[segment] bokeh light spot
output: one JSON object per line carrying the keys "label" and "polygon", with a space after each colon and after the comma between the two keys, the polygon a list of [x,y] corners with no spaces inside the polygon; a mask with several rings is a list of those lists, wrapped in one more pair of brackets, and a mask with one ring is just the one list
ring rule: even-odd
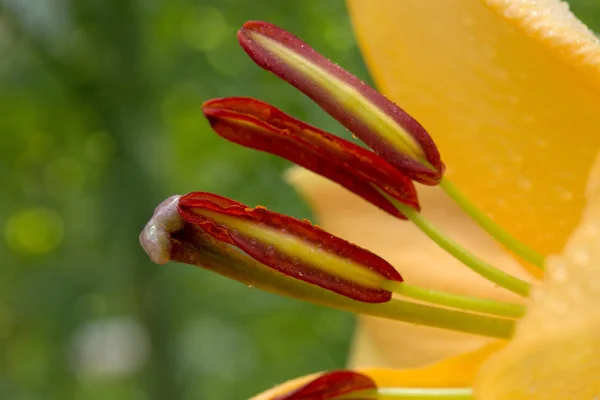
{"label": "bokeh light spot", "polygon": [[209,64],[213,67],[214,71],[224,76],[230,76],[232,77],[241,74],[251,63],[247,61],[245,55],[239,49],[236,42],[227,42],[219,51],[209,52],[207,56]]}
{"label": "bokeh light spot", "polygon": [[87,135],[85,140],[84,151],[86,158],[93,162],[104,164],[110,161],[116,151],[116,145],[115,140],[110,134],[105,131],[97,131]]}
{"label": "bokeh light spot", "polygon": [[12,381],[27,387],[34,387],[44,380],[49,373],[50,361],[50,353],[47,342],[37,333],[29,332],[12,341],[10,346],[7,346],[6,350],[3,354],[7,367],[6,371],[10,381]]}
{"label": "bokeh light spot", "polygon": [[191,321],[181,332],[177,342],[177,354],[184,376],[193,378],[199,373],[209,375],[216,379],[227,381],[233,380],[251,372],[256,368],[258,356],[256,348],[248,333],[230,321],[216,318],[207,317]]}
{"label": "bokeh light spot", "polygon": [[14,321],[14,316],[13,312],[9,307],[9,306],[5,304],[0,302],[0,339],[7,338],[11,331]]}
{"label": "bokeh light spot", "polygon": [[213,7],[207,6],[203,6],[195,9],[188,13],[182,22],[181,30],[184,41],[191,47],[201,51],[210,51],[216,49],[230,34],[233,29],[228,25],[222,12]]}
{"label": "bokeh light spot", "polygon": [[324,28],[323,36],[327,43],[337,50],[341,51],[345,51],[355,47],[356,43],[354,37],[349,21],[346,19],[342,24],[340,20],[328,20]]}
{"label": "bokeh light spot", "polygon": [[46,191],[55,198],[64,199],[80,194],[83,188],[86,178],[86,171],[80,162],[74,159],[73,158],[60,158],[47,165],[45,172]]}
{"label": "bokeh light spot", "polygon": [[70,356],[72,369],[79,378],[87,380],[99,380],[120,378],[131,375],[141,370],[149,357],[151,349],[148,334],[144,326],[134,318],[125,316],[94,319],[87,322],[76,329],[72,336],[70,350]]}
{"label": "bokeh light spot", "polygon": [[20,253],[36,255],[41,255],[49,253],[55,250],[61,243],[63,236],[64,226],[62,218],[54,211],[46,208],[38,207],[23,210],[15,213],[9,217],[5,224],[5,235],[8,246],[14,251]]}
{"label": "bokeh light spot", "polygon": [[49,155],[53,153],[54,149],[54,140],[48,133],[40,132],[31,133],[27,139],[25,147],[21,153],[21,159],[27,162],[33,163],[43,161],[49,157]]}

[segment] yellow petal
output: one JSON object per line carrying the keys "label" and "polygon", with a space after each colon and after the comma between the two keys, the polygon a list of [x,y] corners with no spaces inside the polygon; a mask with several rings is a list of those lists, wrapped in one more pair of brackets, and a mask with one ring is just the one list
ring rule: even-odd
{"label": "yellow petal", "polygon": [[[519,302],[519,297],[498,287],[471,271],[438,247],[411,223],[393,218],[360,198],[328,180],[300,168],[292,168],[288,174],[288,178],[310,203],[321,226],[332,233],[368,249],[381,256],[397,268],[407,282],[440,290],[501,300]],[[475,350],[489,343],[491,339],[472,335],[398,322],[372,317],[361,317],[351,367],[365,367],[410,368],[424,366],[455,355]],[[525,280],[530,279],[515,261],[467,217],[437,188],[419,186],[418,189],[424,215],[460,243],[506,271]]]}
{"label": "yellow petal", "polygon": [[[438,364],[423,368],[403,370],[392,370],[380,368],[369,368],[357,370],[372,378],[376,383],[378,387],[420,387],[424,388],[445,387],[469,387],[472,383],[479,366],[490,354],[499,350],[504,346],[504,342],[497,341],[479,350],[452,358]],[[253,398],[252,400],[266,400],[290,391],[315,378],[319,374],[312,374],[307,376],[294,379],[277,386]]]}
{"label": "yellow petal", "polygon": [[319,375],[318,372],[317,374],[313,374],[296,378],[274,387],[250,399],[251,400],[270,400],[277,396],[280,396],[289,392],[292,390],[297,388],[315,378]]}
{"label": "yellow petal", "polygon": [[533,303],[524,319],[519,324],[515,337],[504,349],[488,360],[482,369],[476,385],[477,398],[487,400],[540,400],[544,399],[579,400],[599,399],[600,393],[600,314],[597,309],[600,304],[600,158],[588,187],[589,201],[580,224],[562,253],[549,259],[546,276],[543,283],[532,294]]}
{"label": "yellow petal", "polygon": [[490,355],[500,350],[506,343],[502,341],[496,341],[480,349],[447,359],[442,362],[421,368],[398,370],[394,370],[379,368],[370,368],[358,369],[363,372],[373,378],[379,387],[470,387],[472,384],[480,366]]}
{"label": "yellow petal", "polygon": [[600,145],[600,136],[596,132],[600,122],[600,48],[597,38],[570,14],[566,4],[557,0],[400,0],[348,0],[349,9],[363,54],[379,88],[403,107],[425,126],[438,144],[450,176],[467,194],[511,232],[531,246],[547,254],[560,250],[579,219],[584,202],[585,176]]}

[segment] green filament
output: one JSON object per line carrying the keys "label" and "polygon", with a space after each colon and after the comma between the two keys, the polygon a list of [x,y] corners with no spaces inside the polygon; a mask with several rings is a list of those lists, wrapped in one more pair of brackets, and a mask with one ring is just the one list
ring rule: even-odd
{"label": "green filament", "polygon": [[473,203],[446,178],[443,178],[439,185],[453,201],[482,228],[495,239],[502,244],[509,250],[524,260],[541,269],[544,269],[545,263],[545,256],[532,249],[520,241],[494,222],[480,209]]}
{"label": "green filament", "polygon": [[424,301],[428,303],[469,311],[478,312],[502,317],[517,318],[521,318],[525,313],[526,309],[523,305],[461,295],[430,289],[390,280],[384,283],[383,288],[397,294],[415,299]]}
{"label": "green filament", "polygon": [[491,337],[506,339],[511,338],[514,332],[515,320],[471,313],[396,299],[392,299],[388,302],[375,304],[352,301],[352,304],[346,304],[344,308],[355,313],[364,314],[411,323]]}
{"label": "green filament", "polygon": [[531,288],[530,284],[507,273],[480,259],[454,241],[435,227],[416,210],[386,195],[386,196],[397,208],[401,212],[419,228],[424,233],[428,236],[442,248],[475,272],[492,282],[522,296],[528,296]]}

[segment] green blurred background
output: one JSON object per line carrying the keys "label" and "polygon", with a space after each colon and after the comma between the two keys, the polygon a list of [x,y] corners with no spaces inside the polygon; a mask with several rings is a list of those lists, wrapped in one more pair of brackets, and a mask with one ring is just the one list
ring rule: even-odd
{"label": "green blurred background", "polygon": [[[2,182],[0,209],[0,399],[242,399],[286,379],[314,371],[343,367],[353,324],[351,315],[256,291],[197,268],[181,265],[154,266],[138,246],[138,235],[157,203],[172,194],[199,190],[216,192],[252,205],[258,204],[299,217],[310,217],[309,209],[281,178],[287,162],[230,144],[211,133],[198,108],[208,98],[232,95],[256,96],[301,118],[338,134],[342,129],[294,89],[253,65],[236,43],[236,29],[247,19],[262,19],[283,26],[364,79],[368,79],[341,0],[250,1],[233,0],[0,0],[0,175]],[[600,5],[594,0],[571,1],[576,13],[593,28],[600,31]]]}

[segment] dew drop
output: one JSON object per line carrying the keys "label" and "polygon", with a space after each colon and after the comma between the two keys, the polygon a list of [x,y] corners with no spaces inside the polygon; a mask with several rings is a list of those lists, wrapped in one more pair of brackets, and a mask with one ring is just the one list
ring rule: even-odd
{"label": "dew drop", "polygon": [[268,256],[273,256],[275,252],[275,247],[273,245],[269,245],[265,250],[265,255]]}
{"label": "dew drop", "polygon": [[560,283],[564,282],[566,279],[566,272],[564,263],[560,262],[557,262],[554,266],[553,270],[552,271],[552,277],[554,282]]}
{"label": "dew drop", "polygon": [[561,186],[557,186],[555,190],[561,200],[567,202],[573,200],[574,196],[574,194],[569,190]]}
{"label": "dew drop", "polygon": [[487,59],[493,60],[497,58],[498,54],[496,48],[489,44],[488,44],[484,46],[483,45],[482,52]]}
{"label": "dew drop", "polygon": [[296,266],[298,266],[300,263],[300,261],[298,257],[293,257],[292,260],[292,264]]}
{"label": "dew drop", "polygon": [[586,249],[582,248],[574,251],[573,252],[570,258],[573,264],[580,267],[585,267],[585,266],[589,265],[590,256],[588,251]]}
{"label": "dew drop", "polygon": [[531,383],[528,387],[528,391],[530,395],[534,395],[535,394],[537,390],[537,386],[535,384]]}
{"label": "dew drop", "polygon": [[509,104],[513,105],[517,105],[520,101],[520,100],[517,96],[510,94],[512,95],[507,96],[507,100]]}
{"label": "dew drop", "polygon": [[516,151],[513,151],[508,154],[508,157],[511,162],[515,164],[521,164],[523,161],[523,155],[520,153]]}
{"label": "dew drop", "polygon": [[532,183],[529,179],[523,178],[519,178],[517,182],[517,183],[519,187],[520,188],[525,191],[528,191],[532,189]]}
{"label": "dew drop", "polygon": [[506,70],[502,68],[498,67],[491,70],[494,77],[499,80],[503,81],[508,80],[510,76],[507,70]]}
{"label": "dew drop", "polygon": [[461,22],[464,27],[470,27],[474,25],[475,21],[473,17],[467,16],[463,16],[463,18],[461,18]]}
{"label": "dew drop", "polygon": [[504,171],[502,167],[497,165],[492,167],[492,173],[495,177],[499,178],[500,177],[504,174]]}
{"label": "dew drop", "polygon": [[584,230],[584,234],[587,239],[594,239],[598,238],[599,234],[599,230],[597,225],[588,225]]}

